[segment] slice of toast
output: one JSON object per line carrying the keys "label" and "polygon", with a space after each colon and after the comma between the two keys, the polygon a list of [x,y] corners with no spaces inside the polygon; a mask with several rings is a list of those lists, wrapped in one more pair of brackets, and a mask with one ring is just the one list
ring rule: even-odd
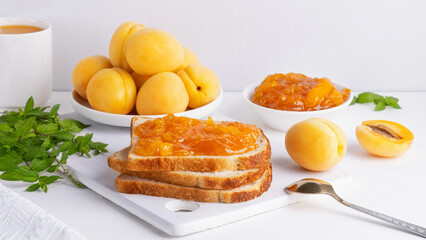
{"label": "slice of toast", "polygon": [[181,186],[157,181],[142,178],[125,174],[120,174],[116,179],[115,184],[118,191],[122,193],[133,194],[142,194],[154,196],[173,198],[202,202],[211,202],[234,203],[247,201],[256,198],[269,189],[272,179],[272,171],[270,163],[268,167],[261,178],[260,178],[254,182],[231,190],[211,190],[192,187]]}
{"label": "slice of toast", "polygon": [[131,171],[126,169],[126,160],[129,149],[129,147],[117,152],[108,158],[108,163],[111,168],[117,172],[152,180],[183,186],[204,188],[205,189],[232,189],[254,182],[262,176],[268,165],[265,165],[261,167],[262,168],[237,171],[206,172],[176,171]]}
{"label": "slice of toast", "polygon": [[127,156],[126,167],[128,170],[139,171],[182,171],[205,172],[228,171],[244,170],[260,168],[268,164],[271,154],[271,150],[269,141],[260,128],[258,128],[259,136],[256,142],[258,146],[256,149],[245,153],[226,156],[206,156],[202,155],[180,156],[140,156],[134,153],[136,143],[139,139],[134,130],[138,125],[148,120],[147,118],[141,117],[133,117],[131,124],[131,148]]}

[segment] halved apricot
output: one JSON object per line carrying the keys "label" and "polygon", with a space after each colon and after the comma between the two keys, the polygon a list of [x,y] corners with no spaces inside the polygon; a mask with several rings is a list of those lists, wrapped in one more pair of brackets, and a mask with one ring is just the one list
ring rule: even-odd
{"label": "halved apricot", "polygon": [[413,141],[414,136],[410,130],[402,125],[398,123],[390,121],[384,120],[371,120],[369,121],[364,121],[361,125],[356,128],[356,135],[359,142],[362,147],[368,152],[374,155],[385,157],[394,157],[402,154],[406,152],[410,147]]}

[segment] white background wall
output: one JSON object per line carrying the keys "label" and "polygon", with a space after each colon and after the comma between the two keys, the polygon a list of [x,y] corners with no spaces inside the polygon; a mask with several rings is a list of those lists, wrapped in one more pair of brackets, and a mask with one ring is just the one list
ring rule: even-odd
{"label": "white background wall", "polygon": [[182,45],[189,47],[198,55],[202,63],[215,71],[220,78],[225,91],[241,90],[250,83],[262,79],[269,74],[279,72],[300,72],[311,76],[328,77],[355,90],[390,91],[426,91],[426,1],[422,0],[331,0],[327,1],[311,0],[125,0],[118,1],[105,0],[0,0],[0,16],[30,16],[44,19],[52,23],[54,42],[54,90],[68,90],[72,88],[71,73],[76,63],[86,56],[98,54],[107,55],[110,38],[116,27],[128,20],[136,21],[150,27],[161,28],[175,35]]}

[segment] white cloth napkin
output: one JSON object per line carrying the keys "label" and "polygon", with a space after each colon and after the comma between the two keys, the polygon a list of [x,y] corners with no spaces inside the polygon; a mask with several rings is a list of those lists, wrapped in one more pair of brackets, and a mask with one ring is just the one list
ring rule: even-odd
{"label": "white cloth napkin", "polygon": [[0,240],[48,240],[81,240],[86,238],[57,219],[56,218],[25,198],[7,188],[0,183]]}

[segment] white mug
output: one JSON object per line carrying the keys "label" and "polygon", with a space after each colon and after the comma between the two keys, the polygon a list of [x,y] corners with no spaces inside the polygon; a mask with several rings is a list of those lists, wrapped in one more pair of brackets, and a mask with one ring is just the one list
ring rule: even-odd
{"label": "white mug", "polygon": [[20,17],[0,17],[0,26],[6,26],[21,25],[41,28],[43,30],[29,33],[4,34],[0,33],[0,107],[9,108],[23,107],[31,95],[34,99],[35,105],[40,106],[48,101],[52,92],[52,41],[51,26],[49,23],[39,20]]}

